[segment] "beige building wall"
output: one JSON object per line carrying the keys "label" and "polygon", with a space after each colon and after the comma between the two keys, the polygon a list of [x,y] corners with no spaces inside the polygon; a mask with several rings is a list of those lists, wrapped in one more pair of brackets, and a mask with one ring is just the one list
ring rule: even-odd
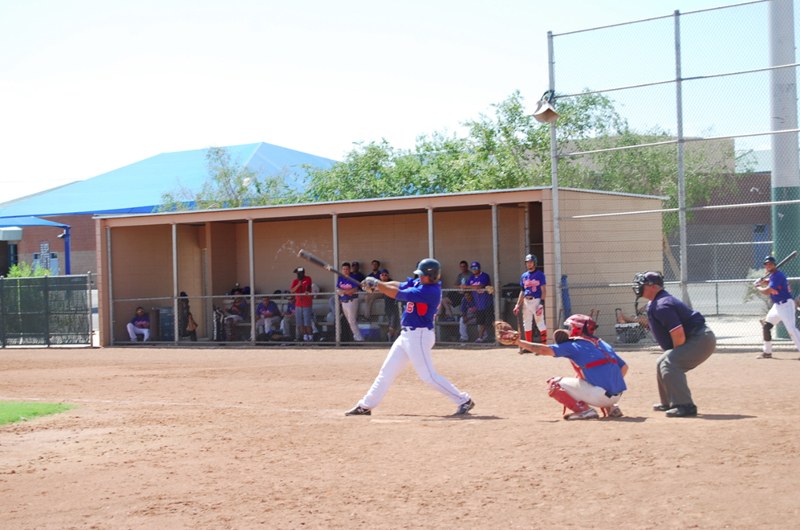
{"label": "beige building wall", "polygon": [[[599,318],[600,334],[605,339],[614,339],[615,308],[620,307],[627,316],[633,313],[635,296],[630,287],[635,273],[647,270],[661,270],[663,266],[662,233],[662,215],[658,213],[589,218],[585,219],[562,219],[571,216],[661,209],[661,201],[657,199],[627,196],[568,191],[561,191],[562,272],[567,275],[572,312],[588,314],[594,309],[604,308]],[[641,308],[646,300],[639,303]]]}

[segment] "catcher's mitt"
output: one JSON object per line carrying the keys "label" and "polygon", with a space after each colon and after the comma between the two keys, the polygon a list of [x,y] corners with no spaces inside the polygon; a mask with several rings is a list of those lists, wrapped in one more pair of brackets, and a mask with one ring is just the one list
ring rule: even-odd
{"label": "catcher's mitt", "polygon": [[511,325],[504,321],[500,320],[494,322],[495,332],[498,342],[504,345],[516,345],[520,337],[519,332],[514,329]]}

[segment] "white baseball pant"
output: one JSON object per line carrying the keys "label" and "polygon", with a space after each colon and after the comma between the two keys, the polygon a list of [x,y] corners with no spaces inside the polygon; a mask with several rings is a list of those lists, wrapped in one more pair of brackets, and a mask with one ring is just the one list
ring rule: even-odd
{"label": "white baseball pant", "polygon": [[342,310],[350,326],[355,341],[359,342],[363,341],[363,337],[358,326],[357,315],[359,303],[357,299],[341,303]]}
{"label": "white baseball pant", "polygon": [[444,377],[438,374],[434,369],[431,356],[431,349],[435,342],[435,335],[433,331],[425,328],[418,328],[414,330],[403,330],[398,338],[393,344],[371,388],[358,404],[364,408],[371,409],[379,405],[394,380],[409,362],[413,365],[418,375],[422,381],[443,394],[456,404],[460,405],[470,400],[469,394],[460,391]]}
{"label": "white baseball pant", "polygon": [[523,300],[523,316],[524,330],[529,331],[534,330],[532,325],[535,318],[537,328],[541,332],[547,331],[544,314],[544,311],[538,311],[541,304],[541,299],[535,298],[531,299],[525,298]]}
{"label": "white baseball pant", "polygon": [[[795,322],[796,307],[793,299],[789,299],[781,304],[773,304],[764,321],[776,326],[779,321],[783,323],[793,342],[796,348],[800,351],[800,332],[797,328]],[[772,345],[771,341],[764,341],[764,353],[772,353]]]}
{"label": "white baseball pant", "polygon": [[131,341],[137,341],[137,335],[144,335],[144,341],[148,341],[150,337],[150,332],[149,328],[140,328],[136,327],[133,323],[127,323],[127,329]]}
{"label": "white baseball pant", "polygon": [[576,378],[561,378],[559,382],[563,390],[578,401],[582,401],[591,406],[602,407],[611,407],[617,404],[621,397],[621,393],[608,397],[605,390],[601,387],[593,385],[582,379]]}

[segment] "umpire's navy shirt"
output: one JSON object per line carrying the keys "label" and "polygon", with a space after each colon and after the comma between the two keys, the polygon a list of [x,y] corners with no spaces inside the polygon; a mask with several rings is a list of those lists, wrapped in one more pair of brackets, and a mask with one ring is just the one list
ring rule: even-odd
{"label": "umpire's navy shirt", "polygon": [[687,339],[693,330],[705,325],[705,318],[698,312],[691,309],[683,302],[662,289],[647,306],[647,314],[651,330],[656,341],[663,350],[668,350],[674,348],[670,332],[682,326]]}

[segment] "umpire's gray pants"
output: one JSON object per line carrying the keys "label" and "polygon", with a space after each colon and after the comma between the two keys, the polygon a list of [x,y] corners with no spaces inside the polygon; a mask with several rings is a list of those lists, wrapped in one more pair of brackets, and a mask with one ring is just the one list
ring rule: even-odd
{"label": "umpire's gray pants", "polygon": [[716,345],[716,338],[713,332],[707,327],[703,326],[692,331],[691,335],[687,337],[685,343],[671,350],[667,350],[657,361],[657,376],[659,393],[662,404],[672,407],[693,404],[691,394],[687,383],[686,372],[695,368],[708,359],[715,349]]}

